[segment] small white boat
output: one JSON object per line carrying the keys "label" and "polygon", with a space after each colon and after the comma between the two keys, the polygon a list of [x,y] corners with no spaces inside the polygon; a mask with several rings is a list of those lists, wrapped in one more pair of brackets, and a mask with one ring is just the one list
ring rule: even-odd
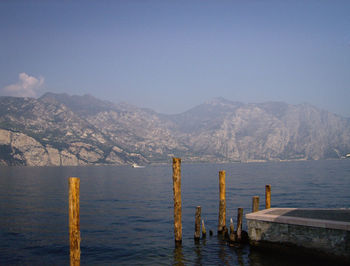
{"label": "small white boat", "polygon": [[135,162],[133,165],[132,163],[132,167],[135,168],[145,168],[145,166],[141,166],[136,164]]}

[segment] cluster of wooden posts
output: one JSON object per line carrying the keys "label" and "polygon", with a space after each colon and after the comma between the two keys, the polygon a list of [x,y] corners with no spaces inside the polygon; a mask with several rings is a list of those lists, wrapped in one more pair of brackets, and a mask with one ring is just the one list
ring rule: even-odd
{"label": "cluster of wooden posts", "polygon": [[[80,220],[79,216],[80,208],[79,198],[80,192],[80,179],[76,177],[69,177],[69,224],[70,246],[70,265],[80,265]],[[219,216],[218,233],[224,235],[231,243],[236,242],[244,242],[248,240],[246,232],[242,231],[243,208],[238,208],[237,219],[237,229],[235,232],[232,217],[230,220],[230,233],[226,225],[226,213],[225,182],[225,171],[219,171],[219,178],[220,199],[219,204]],[[174,226],[175,242],[180,245],[182,241],[182,213],[181,190],[181,158],[173,158],[173,182],[174,204]],[[201,218],[201,207],[197,205],[195,216],[195,231],[194,236],[195,240],[199,240],[201,234],[200,232],[202,224],[202,238],[206,237],[206,230],[204,222]],[[271,204],[271,186],[266,184],[265,203],[266,208],[270,208]],[[253,196],[252,211],[255,212],[259,210],[259,196]],[[209,234],[213,234],[212,229]]]}
{"label": "cluster of wooden posts", "polygon": [[[222,235],[231,243],[248,243],[248,233],[242,230],[243,214],[243,208],[238,208],[237,213],[237,228],[235,232],[232,217],[230,220],[229,232],[226,226],[226,184],[225,182],[226,172],[223,170],[219,172],[219,206],[218,229],[218,234]],[[173,181],[174,203],[174,224],[175,244],[181,244],[182,240],[182,220],[181,197],[181,158],[173,158]],[[195,229],[194,238],[197,242],[200,238],[201,212],[201,206],[197,206],[195,214]],[[265,205],[266,209],[271,208],[271,185],[266,185],[265,190]],[[252,200],[252,212],[256,212],[259,211],[259,196],[254,196]],[[204,220],[202,220],[202,237],[206,238],[206,230]],[[209,234],[213,234],[212,229]]]}

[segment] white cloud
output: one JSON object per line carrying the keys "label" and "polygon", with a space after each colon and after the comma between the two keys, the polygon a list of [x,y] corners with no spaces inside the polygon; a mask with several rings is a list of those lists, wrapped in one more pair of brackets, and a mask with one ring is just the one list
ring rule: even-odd
{"label": "white cloud", "polygon": [[1,89],[2,94],[5,94],[10,96],[25,97],[36,97],[38,93],[39,89],[40,90],[44,83],[44,78],[42,77],[36,78],[25,73],[20,73],[19,75],[19,79],[17,83],[6,86],[5,87]]}

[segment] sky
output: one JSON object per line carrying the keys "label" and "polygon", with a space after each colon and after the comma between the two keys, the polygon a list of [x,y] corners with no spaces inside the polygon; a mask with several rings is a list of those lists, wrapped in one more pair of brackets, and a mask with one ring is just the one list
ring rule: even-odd
{"label": "sky", "polygon": [[0,0],[0,95],[39,97],[45,92],[66,93],[73,95],[89,94],[99,98],[117,103],[126,102],[141,107],[150,108],[161,113],[173,114],[183,112],[197,105],[217,97],[248,103],[280,101],[292,104],[308,103],[346,117],[350,117],[350,1],[324,0],[243,1],[209,0],[158,0],[90,1]]}

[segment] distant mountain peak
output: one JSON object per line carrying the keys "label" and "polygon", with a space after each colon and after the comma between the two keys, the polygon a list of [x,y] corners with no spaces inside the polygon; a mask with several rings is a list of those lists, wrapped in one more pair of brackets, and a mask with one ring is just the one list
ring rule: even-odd
{"label": "distant mountain peak", "polygon": [[214,98],[206,102],[205,103],[205,104],[214,105],[242,105],[244,104],[240,102],[236,102],[228,100],[222,97],[218,97]]}
{"label": "distant mountain peak", "polygon": [[49,92],[44,94],[43,96],[38,99],[43,100],[54,100],[60,103],[65,105],[74,111],[80,113],[96,113],[104,110],[111,109],[116,109],[116,105],[112,102],[101,100],[89,94],[79,95],[70,95],[66,93],[53,93]]}

